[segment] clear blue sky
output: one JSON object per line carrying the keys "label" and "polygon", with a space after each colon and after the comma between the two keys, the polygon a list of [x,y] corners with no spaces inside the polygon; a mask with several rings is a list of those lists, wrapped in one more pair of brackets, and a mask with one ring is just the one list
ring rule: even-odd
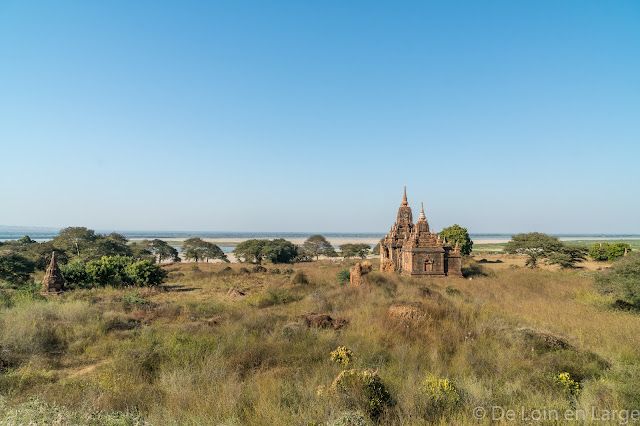
{"label": "clear blue sky", "polygon": [[394,220],[404,184],[416,217],[422,200],[432,226],[439,229],[457,222],[472,232],[640,233],[640,2],[634,1],[297,1],[4,1],[0,2],[0,225],[84,226],[100,229],[142,230],[297,231],[386,232]]}

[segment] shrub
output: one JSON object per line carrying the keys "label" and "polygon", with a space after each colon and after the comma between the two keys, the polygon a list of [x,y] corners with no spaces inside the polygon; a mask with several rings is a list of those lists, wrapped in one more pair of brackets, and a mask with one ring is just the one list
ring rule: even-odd
{"label": "shrub", "polygon": [[266,293],[261,293],[250,299],[250,303],[260,308],[271,306],[275,305],[284,304],[294,301],[295,299],[288,290],[280,289],[276,289],[272,290],[268,290]]}
{"label": "shrub", "polygon": [[61,273],[67,284],[71,285],[82,286],[89,282],[84,263],[81,261],[75,261],[62,266],[61,264],[60,269]]}
{"label": "shrub", "polygon": [[609,269],[601,272],[596,275],[596,283],[604,293],[608,293],[640,308],[640,254],[633,253],[616,261]]}
{"label": "shrub", "polygon": [[474,259],[470,257],[464,257],[462,261],[462,265],[461,270],[464,277],[483,276],[487,276],[488,274],[483,266],[478,262]]}
{"label": "shrub", "polygon": [[9,252],[4,254],[0,255],[0,279],[5,280],[10,283],[15,284],[26,282],[29,278],[30,274],[35,270],[35,263],[16,253],[12,252]]}
{"label": "shrub", "polygon": [[450,285],[448,286],[447,286],[445,290],[446,294],[453,296],[456,296],[461,294],[460,290],[457,289]]}
{"label": "shrub", "polygon": [[131,264],[125,267],[125,273],[128,279],[127,281],[133,285],[151,287],[160,285],[165,279],[167,275],[166,271],[162,269],[159,265],[155,264],[148,260],[143,260]]}
{"label": "shrub", "polygon": [[341,365],[345,367],[355,359],[355,355],[351,350],[344,346],[340,346],[330,353],[330,360],[336,364]]}
{"label": "shrub", "polygon": [[303,284],[301,285],[309,284],[309,281],[304,271],[297,271],[291,278],[291,283],[296,284]]}
{"label": "shrub", "polygon": [[551,375],[551,376],[554,381],[568,396],[575,397],[579,395],[581,388],[579,383],[571,378],[569,373],[565,372]]}
{"label": "shrub", "polygon": [[454,410],[460,403],[460,395],[456,387],[452,381],[448,379],[443,379],[432,376],[426,379],[423,384],[423,390],[428,400],[427,407],[429,414],[435,417],[439,417],[444,413]]}
{"label": "shrub", "polygon": [[594,260],[599,261],[613,261],[623,256],[626,248],[627,251],[631,251],[632,249],[630,245],[622,242],[612,243],[608,243],[597,243],[592,245],[589,249],[589,254]]}
{"label": "shrub", "polygon": [[339,416],[332,424],[332,426],[366,426],[371,424],[362,413],[358,411],[346,411]]}
{"label": "shrub", "polygon": [[133,291],[125,292],[122,297],[123,302],[124,302],[129,305],[148,305],[149,303],[146,299],[142,298],[139,292],[140,291],[135,290]]}
{"label": "shrub", "polygon": [[353,402],[366,412],[373,419],[378,418],[382,413],[386,407],[393,405],[393,400],[387,388],[375,371],[368,370],[349,369],[351,370],[343,370],[334,380],[328,391],[332,393],[338,393],[349,398]]}
{"label": "shrub", "polygon": [[350,271],[347,269],[343,270],[342,270],[337,273],[337,278],[338,282],[343,284],[349,282],[350,280]]}

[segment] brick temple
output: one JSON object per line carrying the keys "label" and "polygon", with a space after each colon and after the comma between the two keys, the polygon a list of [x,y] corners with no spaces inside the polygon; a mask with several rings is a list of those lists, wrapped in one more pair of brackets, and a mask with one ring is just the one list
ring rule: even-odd
{"label": "brick temple", "polygon": [[397,219],[390,231],[381,242],[380,251],[381,260],[380,269],[384,272],[398,271],[403,275],[415,277],[436,276],[462,276],[461,269],[461,253],[457,242],[453,245],[431,231],[422,206],[419,218],[415,224],[413,223],[412,212],[408,202],[405,188],[402,202],[398,210]]}

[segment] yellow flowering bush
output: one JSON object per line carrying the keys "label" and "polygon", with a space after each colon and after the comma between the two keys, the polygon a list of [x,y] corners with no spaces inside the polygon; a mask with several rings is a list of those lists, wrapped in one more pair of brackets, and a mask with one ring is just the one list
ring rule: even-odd
{"label": "yellow flowering bush", "polygon": [[423,384],[423,390],[427,397],[428,401],[428,410],[434,414],[438,415],[446,411],[450,411],[459,405],[461,399],[458,391],[452,380],[433,377],[426,378]]}
{"label": "yellow flowering bush", "polygon": [[335,378],[330,387],[318,387],[318,395],[337,396],[343,397],[350,401],[350,405],[355,405],[366,412],[371,418],[375,419],[381,415],[385,407],[393,405],[393,400],[385,385],[375,371],[369,370],[350,369],[344,370]]}
{"label": "yellow flowering bush", "polygon": [[340,346],[330,353],[330,360],[335,363],[346,367],[355,359],[355,355],[351,350],[344,346]]}
{"label": "yellow flowering bush", "polygon": [[563,372],[565,373],[560,373],[552,375],[554,382],[562,388],[564,392],[571,396],[577,396],[580,392],[580,385],[577,381],[573,380],[567,372]]}

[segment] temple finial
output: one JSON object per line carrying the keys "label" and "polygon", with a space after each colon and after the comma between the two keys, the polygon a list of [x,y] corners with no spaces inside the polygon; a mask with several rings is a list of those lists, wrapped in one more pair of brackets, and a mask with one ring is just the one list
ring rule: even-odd
{"label": "temple finial", "polygon": [[402,205],[404,206],[408,205],[408,202],[406,192],[406,186],[404,186],[404,192],[403,196]]}
{"label": "temple finial", "polygon": [[424,213],[423,202],[421,202],[421,213],[420,211],[419,219],[424,220],[426,220],[426,217]]}

